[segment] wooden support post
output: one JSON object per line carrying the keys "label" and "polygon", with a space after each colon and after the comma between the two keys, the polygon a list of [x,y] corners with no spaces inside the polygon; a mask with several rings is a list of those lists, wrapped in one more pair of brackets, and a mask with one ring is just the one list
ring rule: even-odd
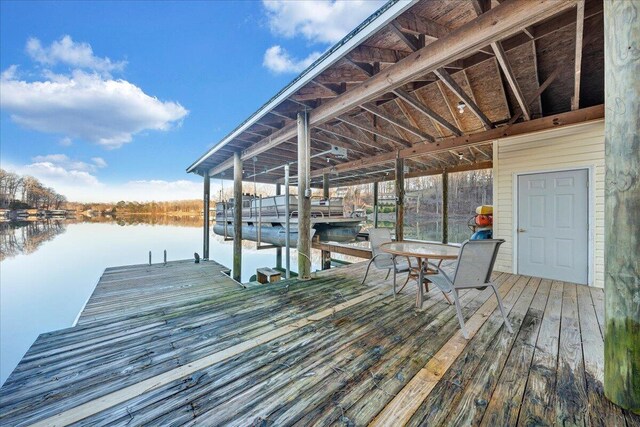
{"label": "wooden support post", "polygon": [[329,189],[330,185],[329,178],[329,174],[325,173],[324,175],[323,173],[323,198],[325,199],[329,199]]}
{"label": "wooden support post", "polygon": [[448,174],[445,170],[442,174],[442,236],[442,243],[448,243]]}
{"label": "wooden support post", "polygon": [[311,202],[311,190],[309,185],[310,171],[310,140],[309,117],[308,112],[299,112],[297,117],[298,135],[298,241],[297,245],[298,255],[298,277],[302,280],[310,279],[311,267],[311,220],[310,216]]}
{"label": "wooden support post", "polygon": [[209,251],[210,247],[209,238],[210,217],[209,213],[210,209],[210,176],[205,172],[204,181],[203,208],[203,260],[209,260]]}
{"label": "wooden support post", "polygon": [[322,270],[327,270],[331,268],[331,253],[330,251],[322,250],[321,252],[322,266]]}
{"label": "wooden support post", "polygon": [[373,186],[373,210],[374,218],[373,222],[374,224],[374,228],[378,228],[378,213],[379,209],[378,206],[379,200],[378,202],[379,196],[379,183],[374,181]]}
{"label": "wooden support post", "polygon": [[617,405],[640,414],[640,311],[637,306],[640,299],[640,189],[640,153],[638,147],[640,124],[640,55],[637,44],[640,39],[640,5],[638,1],[604,0],[605,65],[605,237],[605,324],[604,347],[604,395]]}
{"label": "wooden support post", "polygon": [[242,161],[239,152],[235,152],[233,157],[234,161],[234,203],[233,226],[234,231],[233,242],[233,260],[232,275],[233,279],[239,282],[241,281],[242,255],[242,179],[243,175],[242,170]]}
{"label": "wooden support post", "polygon": [[289,176],[290,168],[289,164],[284,164],[284,171],[285,201],[285,278],[288,279],[290,278],[290,216],[289,207],[290,197],[290,193]]}
{"label": "wooden support post", "polygon": [[[282,269],[282,247],[277,247],[276,250],[276,268],[278,269]],[[282,184],[277,183],[276,185],[275,192],[276,196],[282,194],[281,185]]]}
{"label": "wooden support post", "polygon": [[574,74],[574,94],[571,100],[571,110],[579,110],[580,100],[581,74],[582,51],[583,47],[584,23],[585,4],[584,0],[580,0],[577,5],[576,30]]}
{"label": "wooden support post", "polygon": [[395,229],[396,241],[400,241],[404,239],[404,159],[396,156],[395,171],[395,181],[396,203],[396,225]]}

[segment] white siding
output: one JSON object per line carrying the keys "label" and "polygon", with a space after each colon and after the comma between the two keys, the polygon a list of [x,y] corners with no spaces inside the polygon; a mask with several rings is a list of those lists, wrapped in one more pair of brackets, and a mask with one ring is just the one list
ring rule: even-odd
{"label": "white siding", "polygon": [[582,124],[532,134],[502,139],[494,143],[494,160],[493,164],[494,182],[493,186],[494,204],[494,237],[506,239],[506,243],[502,245],[495,267],[496,271],[515,272],[514,253],[515,226],[514,221],[514,206],[515,202],[514,181],[516,174],[569,169],[590,168],[590,210],[589,219],[592,231],[590,237],[591,246],[590,255],[590,284],[599,287],[604,287],[604,121],[600,120]]}

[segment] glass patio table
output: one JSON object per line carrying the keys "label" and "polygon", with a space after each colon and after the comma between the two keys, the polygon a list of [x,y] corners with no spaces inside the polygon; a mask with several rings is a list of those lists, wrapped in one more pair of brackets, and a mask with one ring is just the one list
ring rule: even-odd
{"label": "glass patio table", "polygon": [[[445,244],[421,242],[398,241],[396,242],[385,243],[380,246],[380,250],[393,255],[416,259],[418,267],[409,272],[418,280],[418,290],[416,300],[416,307],[421,309],[424,299],[424,293],[425,279],[428,280],[427,275],[437,273],[437,271],[428,268],[428,260],[454,260],[458,258],[460,247]],[[445,295],[446,299],[450,302],[449,298]]]}

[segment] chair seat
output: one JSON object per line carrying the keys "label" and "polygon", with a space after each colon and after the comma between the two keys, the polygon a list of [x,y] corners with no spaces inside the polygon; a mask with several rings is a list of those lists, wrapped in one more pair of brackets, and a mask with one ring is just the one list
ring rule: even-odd
{"label": "chair seat", "polygon": [[396,272],[406,272],[410,270],[410,266],[408,262],[405,258],[400,258],[402,259],[396,259],[396,263],[395,264],[396,268]]}
{"label": "chair seat", "polygon": [[[394,268],[394,263],[392,257],[383,257],[379,256],[375,261],[376,268],[383,269],[390,269]],[[408,261],[404,258],[396,258],[395,268],[397,273],[407,272],[410,268]]]}
{"label": "chair seat", "polygon": [[438,287],[442,292],[446,293],[450,293],[453,289],[453,288],[450,282],[443,274],[439,273],[440,274],[429,275],[425,278]]}

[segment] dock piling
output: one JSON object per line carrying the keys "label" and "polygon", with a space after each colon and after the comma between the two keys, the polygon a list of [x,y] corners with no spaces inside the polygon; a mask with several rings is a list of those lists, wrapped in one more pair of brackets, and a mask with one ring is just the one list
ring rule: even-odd
{"label": "dock piling", "polygon": [[288,163],[284,167],[285,203],[285,268],[286,266],[285,274],[285,278],[288,279],[290,278],[290,218],[289,199],[290,195],[289,176],[289,172],[290,168]]}
{"label": "dock piling", "polygon": [[234,206],[233,225],[234,229],[233,246],[233,279],[239,282],[241,281],[242,249],[242,211],[243,207],[242,178],[243,178],[242,163],[241,157],[239,152],[234,152]]}
{"label": "dock piling", "polygon": [[298,240],[297,244],[298,256],[298,271],[299,279],[304,280],[310,279],[311,265],[311,214],[310,161],[310,144],[309,121],[309,115],[307,111],[300,111],[297,116],[298,134],[298,174],[297,178],[298,190]]}
{"label": "dock piling", "polygon": [[209,256],[209,251],[210,247],[209,240],[210,212],[210,177],[207,172],[204,176],[204,180],[203,209],[203,260],[208,260]]}

